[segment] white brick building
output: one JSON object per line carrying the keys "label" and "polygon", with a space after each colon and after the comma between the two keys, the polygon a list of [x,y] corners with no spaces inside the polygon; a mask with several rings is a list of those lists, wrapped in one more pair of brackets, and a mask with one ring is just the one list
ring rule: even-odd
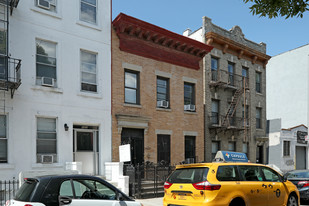
{"label": "white brick building", "polygon": [[[0,180],[15,177],[22,171],[64,170],[67,162],[82,162],[84,173],[104,175],[104,162],[111,161],[111,21],[111,0],[67,0],[63,1],[53,0],[21,0],[8,18],[2,14],[4,21],[1,25],[1,31],[6,31],[8,26],[7,38],[3,38],[0,46],[8,42],[8,46],[0,51],[3,55],[4,62],[10,56],[21,60],[20,75],[21,85],[16,84],[17,79],[3,78],[2,82],[11,82],[17,89],[11,99],[10,91],[1,91],[0,140]],[[6,10],[6,3],[13,3],[18,1],[11,0],[5,1],[1,0],[1,12]]]}

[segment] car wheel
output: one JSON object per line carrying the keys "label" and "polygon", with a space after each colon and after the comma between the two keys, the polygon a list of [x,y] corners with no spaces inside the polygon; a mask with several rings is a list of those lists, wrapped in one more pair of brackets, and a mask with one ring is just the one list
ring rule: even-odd
{"label": "car wheel", "polygon": [[287,206],[298,206],[298,201],[296,196],[294,195],[290,195],[288,199]]}

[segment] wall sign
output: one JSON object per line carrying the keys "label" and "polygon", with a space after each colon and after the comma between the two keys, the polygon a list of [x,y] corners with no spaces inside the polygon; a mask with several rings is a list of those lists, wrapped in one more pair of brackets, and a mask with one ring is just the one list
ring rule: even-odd
{"label": "wall sign", "polygon": [[306,138],[308,134],[307,132],[301,131],[297,131],[297,143],[306,144],[307,144]]}

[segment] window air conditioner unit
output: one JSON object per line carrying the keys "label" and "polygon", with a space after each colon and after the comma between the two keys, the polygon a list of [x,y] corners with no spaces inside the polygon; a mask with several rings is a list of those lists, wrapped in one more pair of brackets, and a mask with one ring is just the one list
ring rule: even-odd
{"label": "window air conditioner unit", "polygon": [[195,111],[195,105],[189,104],[188,105],[184,105],[184,110],[187,111]]}
{"label": "window air conditioner unit", "polygon": [[165,100],[160,100],[162,101],[157,101],[157,107],[166,108],[168,108],[169,104],[169,102]]}
{"label": "window air conditioner unit", "polygon": [[54,87],[54,78],[46,77],[42,77],[42,81],[41,85],[44,86],[50,87]]}
{"label": "window air conditioner unit", "polygon": [[48,164],[54,163],[53,162],[53,155],[41,155],[41,163]]}
{"label": "window air conditioner unit", "polygon": [[47,0],[37,0],[37,6],[41,8],[48,9],[49,11],[50,7],[50,2]]}

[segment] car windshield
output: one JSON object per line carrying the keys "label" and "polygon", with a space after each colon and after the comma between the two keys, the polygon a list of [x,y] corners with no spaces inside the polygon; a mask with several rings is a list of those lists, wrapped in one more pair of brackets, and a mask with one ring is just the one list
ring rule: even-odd
{"label": "car windshield", "polygon": [[207,168],[190,168],[178,169],[174,171],[167,181],[171,183],[194,183],[206,181],[206,179],[208,172],[209,168],[205,167]]}
{"label": "car windshield", "polygon": [[309,171],[302,171],[298,172],[295,172],[287,173],[287,178],[309,178]]}
{"label": "car windshield", "polygon": [[30,198],[33,191],[37,183],[37,181],[33,180],[27,180],[20,188],[17,192],[14,199],[19,201],[30,202]]}

